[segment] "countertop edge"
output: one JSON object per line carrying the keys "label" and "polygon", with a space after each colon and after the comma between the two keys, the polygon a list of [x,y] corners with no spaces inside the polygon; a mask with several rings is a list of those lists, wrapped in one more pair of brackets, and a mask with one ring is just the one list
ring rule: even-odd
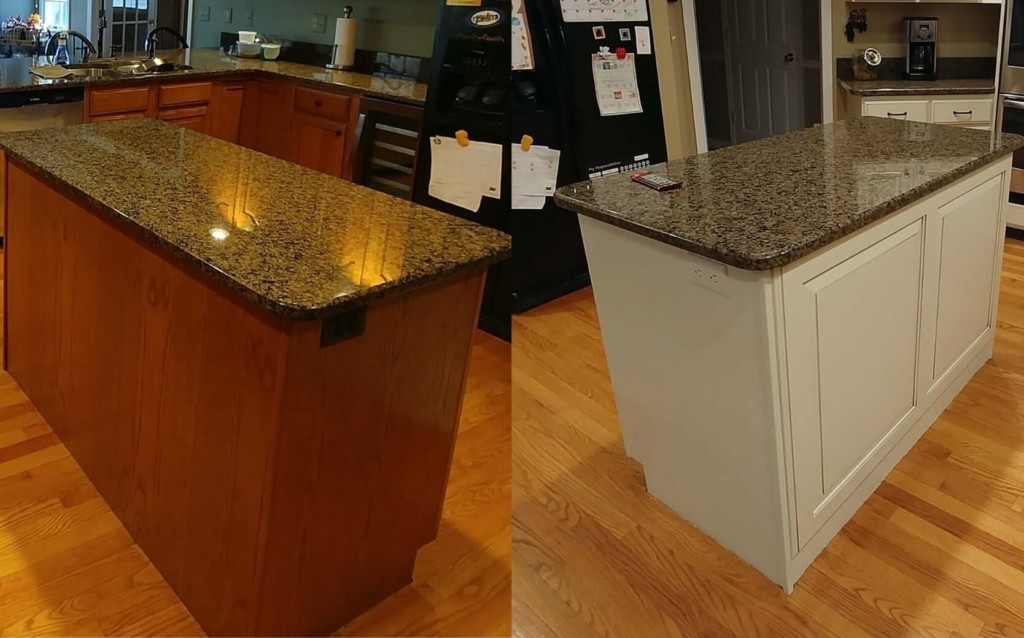
{"label": "countertop edge", "polygon": [[587,182],[580,182],[557,189],[554,195],[555,204],[569,211],[595,219],[651,239],[743,270],[754,271],[765,271],[784,267],[818,250],[842,241],[855,232],[939,190],[968,175],[988,166],[1013,153],[1013,149],[999,149],[956,168],[940,177],[907,191],[899,196],[870,208],[852,223],[839,229],[840,236],[814,239],[784,252],[766,255],[749,255],[698,244],[676,235],[659,231],[626,219],[608,211],[593,208],[566,194],[562,191]]}
{"label": "countertop edge", "polygon": [[184,267],[195,268],[210,276],[212,282],[226,287],[244,299],[277,318],[290,321],[317,321],[376,302],[389,297],[417,290],[433,284],[448,281],[505,260],[511,256],[511,247],[496,251],[492,254],[457,265],[436,274],[417,278],[400,279],[376,286],[365,293],[346,296],[342,301],[317,307],[303,307],[279,302],[252,290],[226,273],[177,245],[164,239],[159,234],[111,208],[68,182],[21,155],[0,141],[0,149],[5,153],[7,158],[31,174],[45,179],[65,195],[79,199],[100,212],[104,217],[136,238],[165,250]]}
{"label": "countertop edge", "polygon": [[[276,80],[286,80],[325,90],[335,89],[355,92],[368,97],[424,108],[427,101],[404,96],[362,88],[353,85],[300,77],[283,72],[260,68],[234,69],[197,69],[157,75],[143,75],[87,80],[79,82],[63,84],[33,84],[16,86],[0,89],[4,93],[16,93],[22,91],[41,91],[61,89],[76,86],[87,88],[91,86],[113,87],[141,83],[209,78],[219,76],[241,76],[264,77]],[[321,68],[311,65],[304,65],[313,68]]]}
{"label": "countertop edge", "polygon": [[929,89],[931,88],[918,88],[910,89],[904,88],[880,89],[856,89],[850,86],[846,80],[839,80],[839,84],[848,94],[861,97],[888,97],[942,95],[995,95],[997,91],[994,81],[992,87],[978,88],[964,87]]}

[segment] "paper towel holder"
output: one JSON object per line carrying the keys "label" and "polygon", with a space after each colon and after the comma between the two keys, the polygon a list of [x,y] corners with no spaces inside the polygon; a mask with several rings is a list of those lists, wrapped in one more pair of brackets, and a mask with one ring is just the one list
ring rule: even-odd
{"label": "paper towel holder", "polygon": [[[335,43],[332,48],[331,62],[326,65],[326,68],[330,70],[345,70],[351,68],[354,64],[348,66],[334,63],[338,58],[338,51],[339,45]],[[342,10],[342,18],[347,19],[351,19],[353,8],[351,5],[345,5]]]}

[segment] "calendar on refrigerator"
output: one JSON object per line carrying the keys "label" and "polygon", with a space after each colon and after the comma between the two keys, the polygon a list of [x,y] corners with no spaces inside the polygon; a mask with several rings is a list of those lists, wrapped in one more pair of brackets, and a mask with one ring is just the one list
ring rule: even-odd
{"label": "calendar on refrigerator", "polygon": [[647,0],[560,0],[563,21],[568,22],[646,22],[648,19]]}

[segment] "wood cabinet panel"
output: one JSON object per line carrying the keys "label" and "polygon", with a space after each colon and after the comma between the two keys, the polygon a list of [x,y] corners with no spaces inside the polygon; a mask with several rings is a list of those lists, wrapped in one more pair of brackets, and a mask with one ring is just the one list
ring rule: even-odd
{"label": "wood cabinet panel", "polygon": [[95,116],[100,115],[133,112],[144,113],[151,112],[151,91],[152,87],[147,85],[143,87],[120,88],[110,89],[98,89],[90,90],[88,96],[88,112],[90,121],[95,121]]}
{"label": "wood cabinet panel", "polygon": [[239,143],[243,146],[275,157],[286,158],[289,151],[288,136],[294,86],[282,82],[258,80],[245,85]]}
{"label": "wood cabinet panel", "polygon": [[209,119],[208,114],[209,110],[207,106],[197,106],[174,109],[166,109],[161,111],[158,116],[161,120],[202,133],[207,133],[209,130]]}
{"label": "wood cabinet panel", "polygon": [[999,213],[1003,189],[1003,176],[999,175],[974,188],[939,208],[937,214],[939,222],[934,230],[938,253],[938,267],[933,270],[937,277],[937,297],[934,302],[935,320],[934,339],[924,347],[929,350],[926,365],[928,385],[926,391],[933,392],[940,389],[941,381],[963,356],[971,351],[972,346],[993,327],[993,299],[998,272],[993,269],[1000,243]]}
{"label": "wood cabinet panel", "polygon": [[321,91],[300,87],[295,90],[294,105],[294,110],[334,120],[345,121],[348,117],[352,100],[349,96]]}
{"label": "wood cabinet panel", "polygon": [[346,152],[346,124],[299,112],[292,114],[290,133],[291,148],[287,159],[297,164],[337,177],[341,177],[345,168]]}
{"label": "wood cabinet panel", "polygon": [[790,386],[790,402],[798,515],[797,532],[802,547],[859,483],[857,478],[872,467],[862,462],[875,454],[877,448],[891,447],[916,414],[918,348],[920,328],[921,275],[925,244],[923,218],[864,236],[852,254],[827,252],[792,269],[784,282]]}
{"label": "wood cabinet panel", "polygon": [[95,123],[116,121],[125,120],[143,119],[150,116],[145,111],[133,112],[89,117],[89,123]]}
{"label": "wood cabinet panel", "polygon": [[240,131],[243,105],[246,85],[245,81],[222,82],[215,87],[210,107],[208,133],[213,136],[232,143],[238,144]]}
{"label": "wood cabinet panel", "polygon": [[189,83],[162,84],[158,86],[158,104],[160,108],[174,106],[209,102],[213,95],[213,82],[196,82]]}

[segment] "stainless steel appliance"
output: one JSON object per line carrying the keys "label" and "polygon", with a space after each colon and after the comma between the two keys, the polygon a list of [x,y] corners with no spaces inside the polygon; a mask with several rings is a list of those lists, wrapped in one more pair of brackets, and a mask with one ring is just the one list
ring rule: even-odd
{"label": "stainless steel appliance", "polygon": [[[1003,132],[1024,135],[1024,95],[1001,94],[999,98],[997,122],[997,128]],[[1010,203],[1016,205],[1019,209],[1013,207],[1008,217],[1010,224],[1016,227],[1024,227],[1024,150],[1019,150],[1014,153],[1012,161],[1013,165],[1010,182]]]}
{"label": "stainless steel appliance", "polygon": [[929,17],[909,17],[902,19],[908,44],[905,75],[908,80],[935,80],[937,76],[937,18]]}
{"label": "stainless steel appliance", "polygon": [[1024,95],[1024,0],[1007,0],[1006,7],[1003,61],[1000,85],[1000,93],[1009,94]]}
{"label": "stainless steel appliance", "polygon": [[[999,131],[1024,135],[1024,0],[1007,0],[1002,70],[1001,70],[996,124]],[[1024,151],[1017,151],[1013,157],[1013,169],[1010,182],[1010,208],[1007,213],[1008,225],[1024,229]]]}
{"label": "stainless steel appliance", "polygon": [[80,85],[57,88],[35,89],[5,93],[0,93],[0,132],[7,132],[62,127],[81,124],[83,120],[84,87]]}

